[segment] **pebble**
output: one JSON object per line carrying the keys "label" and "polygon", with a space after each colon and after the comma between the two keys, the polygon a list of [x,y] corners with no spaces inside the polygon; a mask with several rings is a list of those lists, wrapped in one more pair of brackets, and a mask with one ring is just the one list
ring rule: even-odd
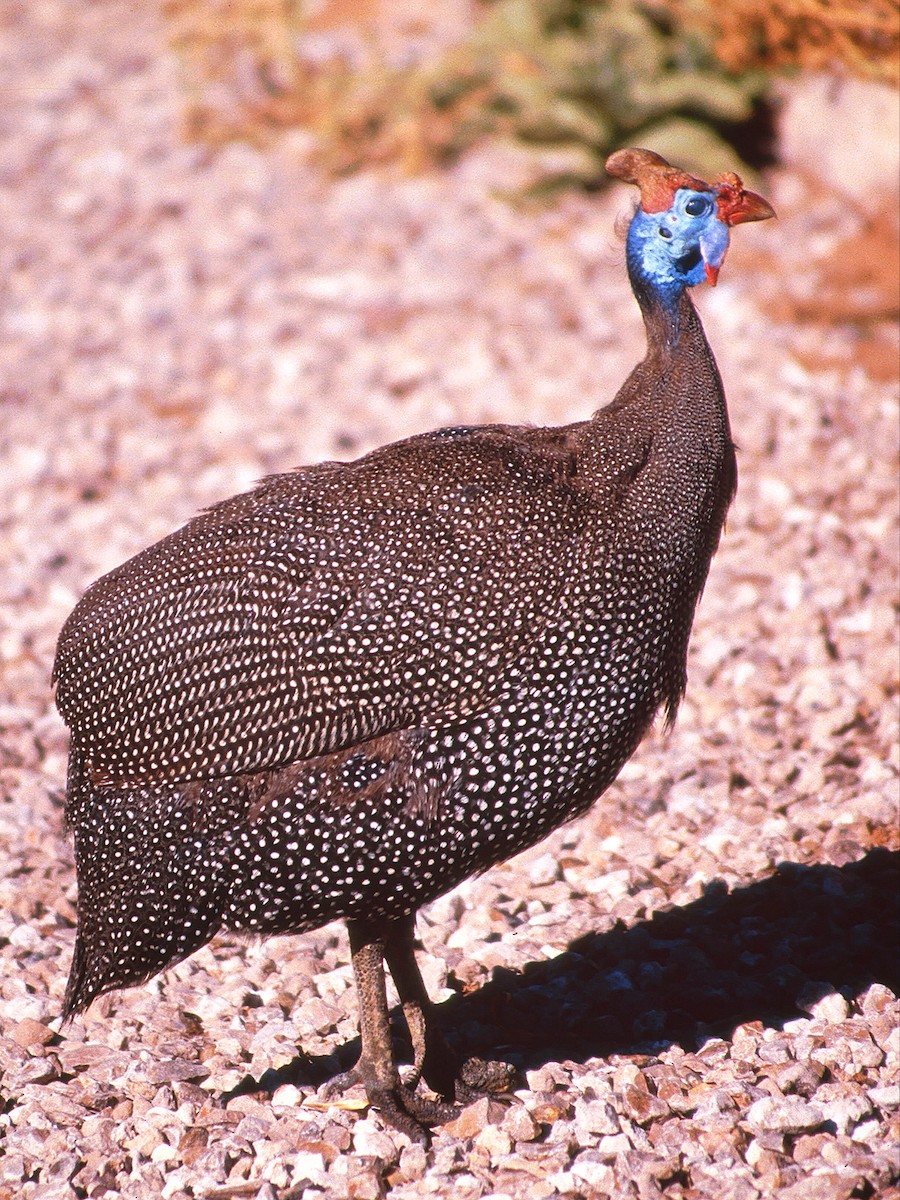
{"label": "pebble", "polygon": [[499,1126],[491,1124],[485,1127],[475,1137],[475,1145],[488,1153],[492,1160],[498,1160],[510,1153],[512,1146],[512,1139],[507,1131]]}
{"label": "pebble", "polygon": [[303,1102],[304,1097],[304,1093],[294,1085],[290,1084],[284,1084],[277,1087],[272,1096],[272,1105],[275,1107],[282,1107],[295,1108]]}
{"label": "pebble", "polygon": [[900,1082],[889,1086],[881,1086],[868,1089],[868,1095],[873,1104],[884,1110],[894,1109],[900,1107]]}
{"label": "pebble", "polygon": [[301,1150],[291,1155],[291,1168],[295,1180],[302,1181],[314,1182],[324,1179],[326,1166],[324,1157],[321,1153]]}
{"label": "pebble", "polygon": [[401,1149],[399,1165],[402,1174],[406,1180],[417,1180],[422,1178],[428,1166],[428,1157],[425,1147],[419,1143],[413,1143]]}
{"label": "pebble", "polygon": [[29,1018],[24,1018],[13,1027],[11,1037],[16,1044],[24,1048],[32,1046],[43,1046],[54,1040],[57,1036],[56,1032],[48,1026],[39,1021]]}
{"label": "pebble", "polygon": [[620,1126],[619,1119],[613,1106],[610,1102],[603,1100],[592,1100],[578,1099],[575,1104],[574,1110],[576,1126],[589,1134],[614,1134],[619,1132]]}
{"label": "pebble", "polygon": [[843,1174],[830,1171],[818,1171],[808,1178],[798,1180],[780,1192],[780,1200],[849,1200],[858,1187],[858,1177],[854,1174]]}
{"label": "pebble", "polygon": [[666,1116],[670,1110],[664,1100],[633,1084],[627,1084],[622,1091],[622,1099],[625,1112],[633,1120],[643,1125]]}
{"label": "pebble", "polygon": [[762,1131],[769,1131],[785,1134],[794,1134],[812,1130],[822,1125],[824,1118],[821,1108],[795,1097],[786,1097],[778,1099],[771,1097],[763,1097],[752,1104],[746,1114],[747,1123],[753,1128]]}
{"label": "pebble", "polygon": [[840,1134],[847,1134],[866,1116],[872,1112],[872,1101],[860,1085],[836,1082],[823,1085],[815,1095],[816,1107],[820,1108],[826,1120],[832,1122]]}
{"label": "pebble", "polygon": [[532,885],[539,887],[553,883],[562,877],[560,865],[554,855],[547,853],[542,855],[533,862],[528,870],[528,877]]}
{"label": "pebble", "polygon": [[4,1086],[12,1095],[21,1092],[28,1084],[44,1084],[59,1078],[60,1072],[58,1062],[51,1057],[39,1057],[30,1060],[17,1069],[8,1071],[4,1076]]}
{"label": "pebble", "polygon": [[615,1184],[615,1174],[612,1168],[603,1158],[600,1154],[590,1151],[585,1151],[576,1158],[572,1164],[570,1171],[571,1175],[574,1180],[582,1181],[588,1188],[601,1192],[612,1194]]}
{"label": "pebble", "polygon": [[803,1097],[808,1097],[816,1092],[821,1083],[824,1072],[823,1067],[818,1063],[810,1061],[805,1062],[789,1061],[774,1067],[769,1076],[775,1083],[782,1093],[795,1093]]}
{"label": "pebble", "polygon": [[881,1132],[881,1122],[875,1118],[870,1120],[861,1122],[852,1130],[851,1137],[856,1141],[866,1143],[874,1139],[878,1138]]}
{"label": "pebble", "polygon": [[874,983],[859,997],[859,1005],[862,1012],[866,1017],[873,1017],[878,1016],[897,1008],[897,998],[891,990],[886,985],[879,983]]}
{"label": "pebble", "polygon": [[387,1133],[373,1119],[365,1119],[357,1122],[353,1130],[353,1149],[355,1154],[379,1159],[388,1164],[396,1160],[398,1153],[393,1136]]}
{"label": "pebble", "polygon": [[831,1023],[841,1023],[849,1017],[850,1009],[845,997],[832,989],[830,985],[812,983],[805,986],[798,997],[797,1002],[798,1006],[815,1018]]}
{"label": "pebble", "polygon": [[537,1138],[540,1132],[540,1125],[536,1122],[523,1103],[515,1103],[508,1109],[501,1123],[501,1128],[517,1143],[521,1142],[528,1143]]}
{"label": "pebble", "polygon": [[549,1176],[548,1181],[556,1194],[561,1195],[569,1195],[577,1191],[579,1182],[571,1170],[555,1172]]}
{"label": "pebble", "polygon": [[618,1133],[601,1136],[597,1143],[597,1152],[603,1159],[612,1159],[621,1153],[626,1153],[630,1148],[631,1144],[628,1137],[625,1133]]}
{"label": "pebble", "polygon": [[157,1083],[168,1083],[187,1080],[204,1080],[209,1074],[208,1069],[201,1063],[183,1059],[173,1059],[147,1064],[144,1071],[144,1075],[148,1082]]}
{"label": "pebble", "polygon": [[503,1120],[506,1111],[504,1106],[487,1096],[483,1096],[463,1108],[457,1117],[441,1126],[442,1131],[453,1137],[462,1139],[473,1138],[489,1124],[498,1123]]}

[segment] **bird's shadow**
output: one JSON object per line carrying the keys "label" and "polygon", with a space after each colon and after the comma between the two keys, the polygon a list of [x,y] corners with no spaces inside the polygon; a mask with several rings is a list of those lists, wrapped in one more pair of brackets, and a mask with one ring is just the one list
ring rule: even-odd
{"label": "bird's shadow", "polygon": [[[614,1054],[657,1054],[675,1043],[690,1052],[713,1036],[728,1037],[738,1025],[756,1020],[773,1029],[804,1013],[797,1003],[815,999],[817,984],[852,997],[873,983],[882,983],[897,993],[900,981],[900,853],[878,848],[843,866],[781,864],[769,878],[731,891],[724,883],[712,882],[698,901],[654,912],[649,919],[576,938],[564,953],[552,959],[528,964],[522,972],[495,967],[491,980],[475,991],[458,993],[438,1007],[448,1038],[462,1053],[505,1058],[523,1070],[566,1059],[581,1062]],[[257,1084],[247,1079],[241,1089],[271,1090],[284,1081],[318,1083],[335,1071],[335,1056],[316,1060],[302,1055],[278,1071],[267,1072]],[[358,1038],[336,1051],[341,1066],[350,1066],[359,1052]]]}

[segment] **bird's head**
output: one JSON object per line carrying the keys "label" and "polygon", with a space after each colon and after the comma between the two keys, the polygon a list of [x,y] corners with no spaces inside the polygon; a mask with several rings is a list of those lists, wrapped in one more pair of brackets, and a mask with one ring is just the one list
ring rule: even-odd
{"label": "bird's head", "polygon": [[629,265],[641,278],[654,285],[666,295],[706,280],[714,285],[728,248],[731,227],[744,222],[766,219],[775,215],[773,208],[760,196],[745,189],[737,174],[728,173],[713,186],[670,165],[659,155],[644,149],[622,149],[608,158],[606,168],[609,173],[639,187],[642,199],[629,228],[628,241]]}

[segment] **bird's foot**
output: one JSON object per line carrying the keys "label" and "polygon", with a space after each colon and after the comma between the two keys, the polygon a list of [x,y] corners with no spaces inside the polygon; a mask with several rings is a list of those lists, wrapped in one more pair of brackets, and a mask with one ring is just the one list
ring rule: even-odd
{"label": "bird's foot", "polygon": [[428,1142],[428,1127],[443,1124],[456,1118],[464,1106],[486,1094],[496,1094],[508,1091],[515,1077],[515,1069],[508,1063],[471,1057],[460,1065],[448,1094],[454,1097],[455,1103],[420,1095],[416,1090],[419,1080],[419,1071],[414,1071],[408,1084],[398,1079],[381,1079],[381,1072],[367,1068],[360,1060],[355,1066],[331,1079],[319,1089],[319,1096],[326,1101],[332,1100],[356,1084],[363,1084],[369,1104],[379,1111],[385,1121],[414,1140],[420,1142]]}
{"label": "bird's foot", "polygon": [[456,1101],[461,1104],[467,1104],[486,1094],[496,1094],[508,1091],[512,1085],[516,1074],[515,1068],[507,1062],[470,1057],[461,1064],[456,1077],[454,1091]]}
{"label": "bird's foot", "polygon": [[[460,1108],[481,1093],[507,1090],[515,1073],[509,1065],[472,1058],[462,1063],[443,1037],[415,960],[413,938],[413,915],[389,922],[348,921],[348,932],[360,1003],[361,1054],[356,1066],[330,1082],[324,1097],[362,1081],[370,1104],[381,1112],[383,1119],[415,1140],[427,1143],[429,1126],[447,1122],[458,1115]],[[384,977],[385,960],[395,982],[410,1035],[414,1058],[413,1069],[405,1083],[401,1082],[392,1045]],[[416,1093],[421,1080],[438,1099],[428,1099]]]}
{"label": "bird's foot", "polygon": [[461,1111],[459,1106],[428,1098],[399,1083],[391,1087],[376,1086],[366,1089],[370,1104],[380,1112],[382,1119],[417,1142],[427,1144],[430,1139],[430,1126],[443,1124],[456,1118]]}
{"label": "bird's foot", "polygon": [[346,1091],[350,1090],[354,1086],[363,1082],[362,1077],[357,1064],[355,1066],[334,1076],[321,1085],[317,1090],[318,1097],[325,1102],[333,1102]]}
{"label": "bird's foot", "polygon": [[414,1141],[424,1143],[429,1140],[428,1127],[452,1120],[459,1114],[460,1109],[457,1105],[430,1099],[417,1093],[414,1089],[418,1082],[417,1075],[412,1087],[402,1083],[399,1078],[392,1080],[382,1080],[377,1071],[371,1071],[360,1061],[353,1067],[328,1081],[318,1091],[323,1100],[330,1101],[354,1085],[362,1083],[370,1106],[378,1110],[384,1120]]}

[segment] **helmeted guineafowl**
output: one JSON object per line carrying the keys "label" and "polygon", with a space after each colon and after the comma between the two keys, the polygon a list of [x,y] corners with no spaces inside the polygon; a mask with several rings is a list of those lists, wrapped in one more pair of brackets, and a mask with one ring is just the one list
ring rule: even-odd
{"label": "helmeted guineafowl", "polygon": [[[616,776],[661,706],[673,717],[685,686],[688,632],[736,483],[735,458],[719,373],[686,288],[717,276],[733,225],[774,215],[734,174],[710,186],[643,150],[623,150],[608,159],[609,172],[640,187],[641,199],[627,234],[627,269],[646,324],[648,351],[612,402],[583,423],[548,429],[496,425],[446,429],[392,444],[349,464],[324,463],[275,477],[212,508],[92,585],[61,631],[55,667],[58,707],[72,731],[66,816],[74,832],[79,892],[77,941],[65,1002],[68,1017],[110,989],[136,984],[189,955],[223,928],[255,936],[302,931],[341,917],[347,921],[359,994],[362,1048],[356,1074],[387,1119],[414,1136],[452,1110],[415,1092],[419,1077],[450,1101],[461,1070],[462,1087],[496,1087],[508,1077],[499,1064],[455,1063],[436,1028],[413,952],[414,911],[468,877],[524,849],[591,805]],[[401,1085],[391,1046],[383,962],[395,980],[414,1043],[413,1083]]]}

